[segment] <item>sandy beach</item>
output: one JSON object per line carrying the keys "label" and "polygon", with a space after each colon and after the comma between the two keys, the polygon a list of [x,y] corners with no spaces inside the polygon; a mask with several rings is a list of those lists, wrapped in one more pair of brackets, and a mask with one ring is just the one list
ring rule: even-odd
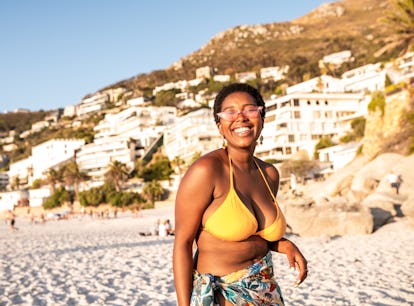
{"label": "sandy beach", "polygon": [[[88,216],[49,221],[44,224],[31,224],[29,220],[19,217],[16,223],[18,230],[12,233],[2,219],[0,225],[0,305],[176,305],[172,271],[172,252],[174,237],[142,236],[141,232],[150,232],[157,219],[171,219],[174,226],[173,205],[142,211],[138,217],[127,213],[120,214],[116,219],[95,219]],[[284,255],[274,254],[275,271],[287,305],[414,305],[414,227],[403,217],[381,228],[373,234],[356,236],[303,238],[296,236],[288,236],[301,248],[309,263],[309,277],[298,289],[292,286],[296,273],[288,269],[288,264]]]}

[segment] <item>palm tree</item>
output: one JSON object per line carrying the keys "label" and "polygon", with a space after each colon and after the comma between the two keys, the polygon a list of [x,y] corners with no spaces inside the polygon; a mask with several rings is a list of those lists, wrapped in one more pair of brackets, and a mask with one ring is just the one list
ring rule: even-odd
{"label": "palm tree", "polygon": [[73,186],[73,187],[75,194],[75,198],[78,199],[79,189],[79,184],[82,182],[86,181],[89,177],[85,172],[80,171],[77,163],[73,161],[65,165],[63,172],[63,176],[64,180],[67,185]]}
{"label": "palm tree", "polygon": [[52,168],[49,168],[46,173],[46,182],[50,187],[52,195],[54,193],[55,193],[57,184],[63,181],[62,175],[61,171],[56,170]]}
{"label": "palm tree", "polygon": [[171,162],[174,168],[176,168],[178,171],[179,176],[181,179],[182,168],[185,164],[185,162],[181,157],[177,156],[175,156],[173,160]]}
{"label": "palm tree", "polygon": [[159,200],[164,191],[163,188],[159,182],[155,180],[152,180],[152,181],[144,185],[143,192],[144,196],[145,196],[149,199],[152,206],[154,206],[155,202],[155,200]]}
{"label": "palm tree", "polygon": [[386,45],[382,49],[378,51],[376,55],[381,55],[386,52],[398,49],[401,50],[400,55],[406,53],[412,46],[414,42],[414,0],[389,0],[390,4],[392,5],[392,9],[387,16],[380,20],[387,25],[394,33],[394,35],[390,36]]}
{"label": "palm tree", "polygon": [[123,163],[117,160],[115,160],[109,164],[109,169],[105,174],[105,176],[106,180],[114,184],[116,190],[118,193],[121,189],[121,185],[128,179],[128,170],[126,164]]}

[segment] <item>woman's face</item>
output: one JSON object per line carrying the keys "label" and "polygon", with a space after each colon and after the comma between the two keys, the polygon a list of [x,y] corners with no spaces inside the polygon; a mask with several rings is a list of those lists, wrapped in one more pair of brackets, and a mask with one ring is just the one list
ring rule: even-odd
{"label": "woman's face", "polygon": [[228,95],[224,100],[221,107],[221,113],[219,113],[220,122],[217,125],[220,133],[227,141],[228,145],[239,147],[248,147],[255,145],[263,127],[263,120],[261,117],[261,108],[257,106],[257,104],[253,97],[244,92],[235,92]]}

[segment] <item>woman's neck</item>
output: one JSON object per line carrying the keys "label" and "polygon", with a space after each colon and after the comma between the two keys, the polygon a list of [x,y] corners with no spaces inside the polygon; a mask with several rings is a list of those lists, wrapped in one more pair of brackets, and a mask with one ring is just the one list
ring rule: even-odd
{"label": "woman's neck", "polygon": [[225,149],[227,154],[231,160],[233,165],[238,168],[244,171],[249,171],[252,169],[256,168],[255,165],[254,160],[253,151],[249,150],[234,149],[226,147],[228,148]]}

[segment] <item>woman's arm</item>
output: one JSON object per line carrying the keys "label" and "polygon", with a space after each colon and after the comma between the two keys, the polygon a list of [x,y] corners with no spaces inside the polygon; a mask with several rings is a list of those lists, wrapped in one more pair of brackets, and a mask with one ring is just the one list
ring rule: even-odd
{"label": "woman's arm", "polygon": [[212,178],[213,176],[212,172],[216,167],[213,166],[211,160],[203,158],[193,164],[182,179],[177,194],[175,206],[175,234],[173,258],[174,279],[178,305],[183,306],[190,305],[190,301],[192,289],[193,252],[192,248],[195,237],[200,227],[203,214],[205,210],[211,202],[214,187]]}
{"label": "woman's arm", "polygon": [[286,255],[288,259],[290,267],[295,270],[298,269],[299,273],[297,279],[294,284],[295,288],[300,284],[306,279],[308,271],[307,268],[307,261],[302,254],[296,245],[292,242],[285,238],[279,240],[274,242],[269,242],[269,249],[276,252],[282,253]]}

